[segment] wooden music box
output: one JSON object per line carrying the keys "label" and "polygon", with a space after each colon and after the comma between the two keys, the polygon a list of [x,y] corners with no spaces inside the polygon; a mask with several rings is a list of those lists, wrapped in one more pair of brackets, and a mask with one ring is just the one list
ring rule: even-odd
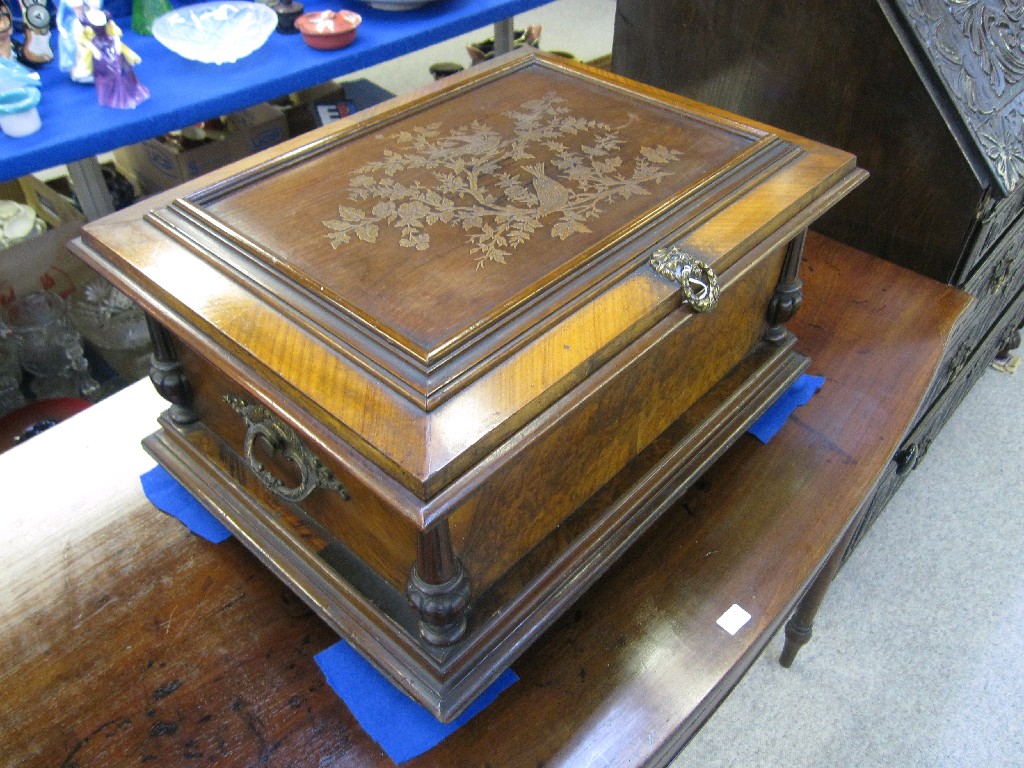
{"label": "wooden music box", "polygon": [[90,224],[74,247],[85,260],[139,302],[151,316],[155,386],[173,404],[145,446],[335,630],[442,721],[452,719],[628,547],[806,366],[784,324],[800,304],[799,264],[805,228],[864,178],[851,155],[528,49],[478,67],[235,164],[159,198]]}

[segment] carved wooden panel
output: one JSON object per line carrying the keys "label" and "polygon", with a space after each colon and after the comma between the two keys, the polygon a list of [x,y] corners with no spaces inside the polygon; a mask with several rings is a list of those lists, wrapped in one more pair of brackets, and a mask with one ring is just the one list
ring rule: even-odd
{"label": "carved wooden panel", "polygon": [[1005,195],[1015,189],[1024,177],[1024,8],[1018,0],[896,0],[952,98],[954,104],[976,138],[983,153]]}
{"label": "carved wooden panel", "polygon": [[[575,298],[563,285],[574,273],[589,272],[589,285],[622,268],[621,259],[599,257],[632,226],[651,219],[661,209],[690,200],[695,215],[726,186],[714,181],[733,175],[750,181],[781,148],[777,138],[752,128],[711,122],[663,104],[623,100],[617,91],[600,82],[569,76],[558,68],[536,64],[517,73],[517,91],[528,97],[514,100],[504,87],[466,89],[365,129],[335,136],[327,146],[316,148],[316,162],[294,161],[258,170],[261,180],[243,174],[226,187],[189,199],[232,238],[253,243],[243,254],[292,280],[338,317],[350,316],[356,333],[345,339],[374,364],[389,369],[388,354],[406,353],[415,370],[395,375],[418,395],[433,400],[437,368],[458,352],[478,358],[488,336],[500,327],[516,329],[524,309],[560,294],[561,305]],[[546,315],[560,311],[558,305],[545,308]]]}

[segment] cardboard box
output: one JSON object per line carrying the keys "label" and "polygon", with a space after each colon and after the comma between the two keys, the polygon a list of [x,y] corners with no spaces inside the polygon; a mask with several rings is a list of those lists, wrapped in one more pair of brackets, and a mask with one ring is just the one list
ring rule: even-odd
{"label": "cardboard box", "polygon": [[394,97],[394,94],[366,79],[361,79],[338,83],[339,93],[320,97],[310,103],[310,108],[317,126],[325,125],[359,111],[383,102]]}
{"label": "cardboard box", "polygon": [[[14,301],[34,291],[45,290],[56,294],[72,303],[90,281],[100,279],[97,273],[71,252],[66,243],[78,236],[86,219],[70,198],[70,181],[64,176],[47,183],[31,175],[0,186],[0,198],[30,204],[51,228],[39,235],[0,251],[0,317]],[[86,351],[92,376],[102,384],[107,393],[144,376],[148,371],[150,346],[147,339],[131,347],[112,348],[105,346],[103,338],[90,334],[88,328],[77,327],[87,342]]]}
{"label": "cardboard box", "polygon": [[48,183],[30,174],[18,179],[18,185],[22,195],[21,200],[34,208],[39,216],[52,227],[58,227],[70,223],[83,221],[85,217],[80,209],[72,199],[70,183],[65,176]]}
{"label": "cardboard box", "polygon": [[182,149],[176,144],[159,137],[119,148],[114,153],[115,161],[119,170],[130,178],[143,195],[150,195],[173,187],[183,182],[218,168],[237,158],[237,145],[229,139],[208,141],[198,145]]}
{"label": "cardboard box", "polygon": [[283,107],[291,136],[296,136],[332,121],[383,102],[395,95],[365,78],[342,82],[330,81],[292,94],[288,97]]}
{"label": "cardboard box", "polygon": [[44,233],[0,251],[0,309],[8,306],[19,297],[35,290],[50,290],[66,298],[96,274],[66,248],[66,243],[78,235],[86,219],[72,201],[54,188],[30,175],[18,180],[18,184],[6,184],[0,191],[0,196],[32,205],[51,228]]}
{"label": "cardboard box", "polygon": [[263,103],[234,113],[227,119],[238,146],[239,157],[244,157],[280,143],[289,137],[288,123],[282,110],[274,105]]}
{"label": "cardboard box", "polygon": [[160,137],[144,141],[115,150],[114,155],[118,169],[128,177],[145,196],[163,191],[278,143],[288,137],[287,121],[280,109],[268,104],[259,104],[231,115],[226,119],[227,131],[224,138],[191,145],[183,150],[179,142]]}

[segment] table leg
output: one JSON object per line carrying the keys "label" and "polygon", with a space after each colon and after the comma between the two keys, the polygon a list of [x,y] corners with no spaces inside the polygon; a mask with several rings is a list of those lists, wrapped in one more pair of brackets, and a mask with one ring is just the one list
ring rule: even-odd
{"label": "table leg", "polygon": [[832,581],[842,563],[846,551],[861,522],[861,514],[858,514],[824,565],[815,577],[807,591],[801,599],[785,627],[785,641],[779,664],[786,668],[791,666],[800,648],[811,639],[814,619]]}
{"label": "table leg", "polygon": [[68,164],[68,169],[74,191],[88,221],[92,221],[100,218],[114,211],[114,206],[104,180],[101,167],[97,159],[91,156]]}
{"label": "table leg", "polygon": [[509,52],[513,49],[514,39],[514,19],[510,17],[494,23],[494,51],[497,56]]}

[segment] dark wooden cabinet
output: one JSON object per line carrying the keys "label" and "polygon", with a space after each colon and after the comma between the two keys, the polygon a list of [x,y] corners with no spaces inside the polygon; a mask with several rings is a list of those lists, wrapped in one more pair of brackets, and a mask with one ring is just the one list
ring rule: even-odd
{"label": "dark wooden cabinet", "polygon": [[976,301],[959,327],[907,441],[896,454],[865,522],[868,526],[908,472],[924,455],[927,445],[994,356],[1014,346],[1022,312],[1024,222],[1024,17],[1018,4],[1007,0],[838,0],[824,5],[788,1],[618,0],[612,69],[616,72],[850,150],[870,173],[871,179],[816,224],[816,229],[918,272],[966,289]]}

